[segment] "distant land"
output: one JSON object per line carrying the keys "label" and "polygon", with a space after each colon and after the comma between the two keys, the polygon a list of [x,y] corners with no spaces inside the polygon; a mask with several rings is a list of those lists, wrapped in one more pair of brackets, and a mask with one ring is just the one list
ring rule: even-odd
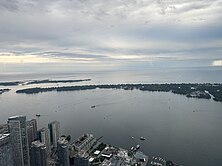
{"label": "distant land", "polygon": [[53,83],[67,83],[80,82],[87,81],[91,81],[91,79],[86,79],[70,80],[52,80],[46,79],[44,80],[34,80],[24,81],[20,81],[4,82],[0,82],[0,86],[12,86],[23,85],[38,84]]}
{"label": "distant land", "polygon": [[2,93],[7,92],[11,90],[7,88],[8,89],[0,89],[0,94],[4,94]]}
{"label": "distant land", "polygon": [[30,88],[18,90],[15,92],[18,93],[33,94],[52,91],[58,91],[56,92],[67,91],[78,91],[83,90],[102,89],[116,89],[131,90],[138,89],[136,90],[156,92],[154,91],[161,92],[171,92],[175,94],[185,95],[186,97],[191,98],[209,99],[213,98],[213,100],[217,101],[222,102],[222,84],[217,83],[213,84],[209,83],[200,83],[202,84],[196,83],[186,83],[176,84],[170,83],[172,84],[120,84],[100,85],[92,85],[72,86],[54,87],[42,88],[38,87],[34,88]]}

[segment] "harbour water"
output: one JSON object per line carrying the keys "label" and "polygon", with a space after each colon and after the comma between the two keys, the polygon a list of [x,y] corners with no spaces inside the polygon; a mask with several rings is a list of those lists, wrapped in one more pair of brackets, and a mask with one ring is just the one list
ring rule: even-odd
{"label": "harbour water", "polygon": [[[199,166],[220,165],[222,162],[222,131],[222,103],[211,100],[203,99],[189,99],[184,96],[174,94],[167,92],[144,92],[136,90],[131,91],[119,90],[104,90],[100,89],[92,90],[69,92],[49,92],[31,95],[23,94],[16,94],[14,90],[28,87],[45,86],[43,87],[53,86],[74,85],[93,84],[118,83],[153,83],[176,82],[222,82],[222,78],[217,75],[222,73],[220,71],[207,71],[213,73],[208,78],[204,77],[204,72],[200,73],[190,72],[194,74],[189,76],[189,71],[184,72],[161,72],[157,74],[150,72],[129,72],[91,73],[83,73],[52,75],[19,75],[11,77],[1,77],[1,81],[50,78],[51,79],[78,79],[91,78],[93,81],[76,83],[58,84],[51,84],[20,86],[12,87],[11,91],[0,95],[0,123],[5,123],[8,117],[17,114],[27,115],[28,118],[34,118],[37,113],[41,115],[38,119],[39,127],[46,126],[48,122],[55,120],[60,121],[62,134],[70,134],[73,139],[84,133],[92,133],[97,137],[103,136],[103,141],[108,143],[128,149],[140,143],[142,151],[148,155],[159,156],[169,159],[181,164],[189,166]],[[145,137],[146,141],[141,141],[139,137]],[[95,108],[90,107],[95,104]]]}

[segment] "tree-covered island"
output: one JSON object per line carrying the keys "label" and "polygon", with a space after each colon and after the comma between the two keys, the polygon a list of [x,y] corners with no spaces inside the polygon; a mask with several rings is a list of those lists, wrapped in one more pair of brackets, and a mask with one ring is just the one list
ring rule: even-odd
{"label": "tree-covered island", "polygon": [[0,94],[2,94],[11,90],[7,88],[8,89],[0,89]]}
{"label": "tree-covered island", "polygon": [[34,88],[30,88],[18,90],[15,92],[18,93],[33,94],[52,91],[58,91],[56,92],[67,91],[77,91],[84,90],[103,89],[117,89],[130,90],[134,90],[134,89],[143,91],[160,92],[171,92],[175,94],[185,95],[187,97],[206,99],[210,99],[213,98],[213,100],[222,102],[222,84],[216,84],[218,83],[213,84],[207,83],[200,84],[196,83],[186,83],[176,84],[170,83],[172,84],[117,84],[97,85],[92,85],[72,86],[53,87],[43,88],[38,87]]}

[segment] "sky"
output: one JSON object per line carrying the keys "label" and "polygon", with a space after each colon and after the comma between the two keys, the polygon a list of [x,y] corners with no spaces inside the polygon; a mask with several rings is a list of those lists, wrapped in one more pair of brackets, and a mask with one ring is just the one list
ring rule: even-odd
{"label": "sky", "polygon": [[222,0],[112,0],[16,0],[0,0],[0,73],[22,72],[71,71],[91,71],[122,70],[141,70],[153,68],[181,68],[222,67]]}

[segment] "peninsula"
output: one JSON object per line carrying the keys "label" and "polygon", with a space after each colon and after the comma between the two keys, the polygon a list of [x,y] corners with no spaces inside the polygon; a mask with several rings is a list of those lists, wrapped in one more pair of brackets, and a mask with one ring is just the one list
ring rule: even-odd
{"label": "peninsula", "polygon": [[37,87],[18,90],[15,92],[18,93],[33,94],[52,91],[58,91],[56,92],[67,91],[78,91],[83,90],[102,89],[115,89],[132,90],[137,89],[135,90],[147,91],[156,92],[154,91],[161,92],[171,92],[175,94],[185,95],[186,97],[191,98],[211,99],[212,98],[216,101],[222,102],[222,84],[217,83],[213,84],[209,83],[204,83],[200,84],[196,83],[184,83],[176,84],[172,83],[170,84],[117,84],[97,85],[91,85],[73,86],[53,87],[43,88]]}

